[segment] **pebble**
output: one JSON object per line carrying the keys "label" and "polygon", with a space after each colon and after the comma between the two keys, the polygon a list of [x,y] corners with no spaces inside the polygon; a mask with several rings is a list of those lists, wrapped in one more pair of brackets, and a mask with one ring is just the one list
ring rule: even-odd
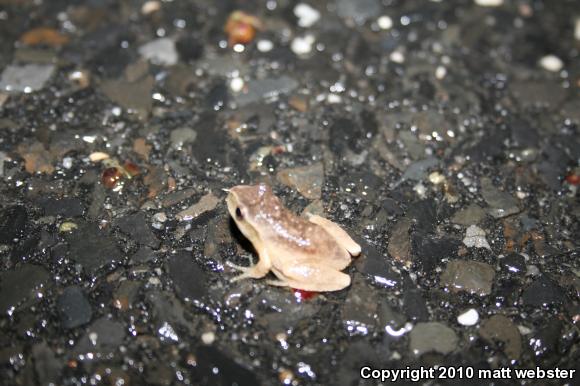
{"label": "pebble", "polygon": [[387,251],[391,257],[406,264],[411,264],[411,247],[410,236],[409,236],[412,224],[412,220],[408,217],[404,217],[398,221],[393,228],[390,236]]}
{"label": "pebble", "polygon": [[438,185],[444,182],[445,182],[446,179],[444,175],[439,172],[436,171],[429,174],[429,181],[435,185]]}
{"label": "pebble", "polygon": [[344,19],[353,19],[358,24],[364,24],[366,20],[376,17],[381,11],[381,5],[379,0],[359,0],[355,1],[349,0],[337,0],[336,3],[337,14]]}
{"label": "pebble", "polygon": [[57,308],[60,314],[62,328],[71,329],[85,324],[91,321],[92,313],[92,309],[90,304],[80,287],[76,286],[71,286],[64,289],[64,290],[57,300]]}
{"label": "pebble", "polygon": [[495,315],[484,322],[479,330],[479,333],[483,340],[495,346],[499,340],[502,344],[498,345],[510,359],[519,359],[522,351],[522,346],[521,337],[518,329],[510,319],[503,315]]}
{"label": "pebble", "polygon": [[446,67],[442,66],[438,66],[436,69],[435,74],[436,79],[441,80],[446,77],[447,73],[447,71]]}
{"label": "pebble", "polygon": [[580,17],[577,17],[575,20],[574,38],[577,40],[580,40]]}
{"label": "pebble", "polygon": [[280,95],[289,93],[298,87],[298,82],[294,79],[287,76],[283,76],[276,78],[269,78],[249,81],[243,92],[240,93],[235,96],[236,103],[241,107],[248,105],[254,102],[258,102],[262,99],[274,99]]}
{"label": "pebble", "polygon": [[154,64],[168,66],[175,65],[180,58],[173,39],[169,38],[161,38],[149,42],[139,47],[138,52],[144,58],[151,61]]}
{"label": "pebble", "polygon": [[503,0],[475,0],[475,3],[480,6],[485,7],[497,7],[503,5]]}
{"label": "pebble", "polygon": [[456,212],[451,219],[453,223],[461,225],[466,226],[479,223],[485,218],[486,214],[482,208],[476,204],[470,204],[469,206]]}
{"label": "pebble", "polygon": [[392,62],[400,64],[404,63],[405,59],[405,58],[404,54],[400,51],[396,50],[397,51],[393,51],[390,55],[389,58]]}
{"label": "pebble", "polygon": [[476,325],[479,319],[479,315],[476,309],[470,309],[457,316],[457,319],[458,323],[465,326],[471,326]]}
{"label": "pebble", "polygon": [[159,212],[153,215],[153,220],[160,223],[165,223],[163,222],[167,221],[167,215],[163,212]]}
{"label": "pebble", "polygon": [[159,248],[160,242],[156,235],[154,234],[149,225],[146,214],[141,211],[121,218],[115,221],[115,225],[119,227],[122,232],[127,234],[136,242],[141,245],[145,245],[155,249]]}
{"label": "pebble", "polygon": [[295,54],[299,56],[303,56],[307,55],[311,52],[316,39],[315,39],[314,35],[309,34],[304,36],[295,37],[291,43],[291,49]]}
{"label": "pebble", "polygon": [[44,268],[40,266],[31,264],[23,264],[13,270],[0,272],[0,314],[10,314],[23,302],[28,299],[33,299],[37,298],[36,291],[47,283],[50,277],[50,273]]}
{"label": "pebble", "polygon": [[488,210],[489,214],[496,218],[502,218],[519,212],[518,201],[513,196],[506,192],[500,190],[495,187],[489,178],[482,178],[481,183],[481,194],[486,202],[489,206]]}
{"label": "pebble", "polygon": [[157,11],[161,9],[161,2],[152,0],[145,2],[141,8],[141,13],[144,15],[148,15]]}
{"label": "pebble", "polygon": [[261,52],[269,52],[273,49],[274,45],[272,41],[266,39],[262,39],[257,42],[257,49]]}
{"label": "pebble", "polygon": [[467,247],[484,248],[491,250],[491,248],[486,238],[486,232],[482,229],[474,225],[470,225],[467,229],[463,242]]}
{"label": "pebble", "polygon": [[190,252],[184,251],[180,251],[169,258],[168,264],[168,271],[178,294],[182,299],[193,301],[202,301],[208,289],[206,282],[206,275],[195,261],[193,256]]}
{"label": "pebble", "polygon": [[83,337],[80,338],[74,349],[75,353],[83,355],[91,355],[98,354],[107,355],[112,353],[122,344],[126,334],[126,330],[124,325],[118,321],[110,320],[105,316],[93,322],[88,328]]}
{"label": "pebble", "polygon": [[70,256],[73,261],[80,263],[85,270],[90,273],[95,273],[102,267],[114,262],[120,262],[123,256],[117,247],[116,239],[102,229],[95,223],[81,224],[80,226],[68,236],[70,247]]}
{"label": "pebble", "polygon": [[294,14],[298,19],[298,25],[304,28],[308,28],[312,26],[319,20],[321,16],[320,12],[308,4],[304,3],[300,3],[295,6],[294,10]]}
{"label": "pebble", "polygon": [[212,210],[216,207],[220,200],[211,193],[208,193],[202,197],[197,203],[182,211],[177,214],[176,217],[179,221],[190,221],[198,217],[204,213]]}
{"label": "pebble", "polygon": [[194,129],[187,127],[183,127],[172,130],[170,135],[170,139],[172,146],[177,149],[181,149],[185,144],[189,143],[194,142],[197,137],[197,133]]}
{"label": "pebble", "polygon": [[377,312],[377,307],[379,300],[377,296],[377,292],[372,289],[366,282],[364,278],[359,274],[353,281],[352,286],[342,306],[341,316],[345,327],[350,335],[367,335],[374,328],[376,323],[375,316]]}
{"label": "pebble", "polygon": [[546,55],[539,60],[539,63],[541,67],[548,71],[554,72],[558,72],[563,68],[564,64],[562,60],[558,57],[554,55]]}
{"label": "pebble", "polygon": [[388,30],[392,28],[393,27],[393,23],[392,18],[386,15],[383,15],[378,18],[377,21],[378,26],[383,30]]}
{"label": "pebble", "polygon": [[565,293],[557,283],[545,275],[540,275],[539,278],[535,278],[531,284],[523,291],[522,298],[524,305],[538,308],[561,304],[564,301]]}
{"label": "pebble", "polygon": [[295,189],[306,198],[314,200],[315,199],[320,199],[322,192],[322,187],[324,180],[324,172],[322,163],[318,162],[311,165],[280,170],[277,174],[277,179],[283,184]]}
{"label": "pebble", "polygon": [[425,323],[418,323],[410,333],[410,341],[409,346],[410,350],[414,355],[419,356],[425,353],[432,352],[440,353],[444,355],[449,353],[456,349],[459,340],[453,329],[439,322],[427,322]]}
{"label": "pebble", "polygon": [[230,82],[230,88],[233,92],[237,93],[243,90],[245,84],[244,80],[240,77],[234,77]]}
{"label": "pebble", "polygon": [[485,263],[475,261],[453,260],[448,263],[446,269],[441,275],[440,279],[441,285],[447,288],[452,292],[456,292],[463,291],[482,296],[490,294],[495,274],[493,267]]}
{"label": "pebble", "polygon": [[215,340],[215,333],[210,331],[211,332],[204,332],[201,337],[202,342],[207,345],[208,345],[212,344]]}
{"label": "pebble", "polygon": [[16,65],[8,65],[4,70],[0,78],[0,90],[15,93],[23,92],[26,93],[30,93],[42,89],[54,72],[55,68],[54,64],[37,64]]}

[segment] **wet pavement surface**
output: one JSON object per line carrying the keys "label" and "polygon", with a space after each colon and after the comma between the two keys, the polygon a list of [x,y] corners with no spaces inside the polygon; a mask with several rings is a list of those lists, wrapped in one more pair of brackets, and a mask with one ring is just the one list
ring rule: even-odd
{"label": "wet pavement surface", "polygon": [[[429,1],[375,0],[297,1],[52,1],[0,0],[0,377],[2,384],[213,385],[344,385],[377,384],[360,378],[360,366],[388,369],[425,366],[470,366],[477,369],[580,369],[580,287],[578,186],[580,182],[580,9],[576,1],[497,0]],[[226,212],[224,188],[266,181],[291,211],[318,213],[340,224],[361,244],[363,252],[345,271],[353,278],[351,286],[338,292],[312,293],[270,286],[263,280],[230,281],[237,274],[226,262],[244,265],[257,258]],[[577,379],[527,380],[437,379],[432,384],[576,384]]]}

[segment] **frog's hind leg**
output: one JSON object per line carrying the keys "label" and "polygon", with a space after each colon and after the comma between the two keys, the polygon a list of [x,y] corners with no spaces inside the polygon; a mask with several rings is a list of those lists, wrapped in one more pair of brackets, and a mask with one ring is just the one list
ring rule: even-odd
{"label": "frog's hind leg", "polygon": [[287,268],[282,271],[274,270],[273,271],[279,280],[267,283],[278,286],[288,286],[292,288],[309,291],[335,291],[340,290],[349,286],[351,282],[350,276],[333,268],[317,262],[311,262]]}
{"label": "frog's hind leg", "polygon": [[318,225],[325,229],[336,241],[340,245],[349,252],[351,256],[356,256],[360,255],[361,251],[360,245],[355,242],[340,226],[333,222],[327,219],[317,215],[308,214],[308,220],[313,223]]}
{"label": "frog's hind leg", "polygon": [[[268,273],[270,269],[270,260],[265,251],[259,256],[259,260],[257,264],[246,267],[237,265],[230,262],[225,263],[229,266],[243,273],[231,279],[232,283],[233,282],[249,278],[253,278],[256,279],[264,277]],[[250,264],[253,262],[250,256]]]}

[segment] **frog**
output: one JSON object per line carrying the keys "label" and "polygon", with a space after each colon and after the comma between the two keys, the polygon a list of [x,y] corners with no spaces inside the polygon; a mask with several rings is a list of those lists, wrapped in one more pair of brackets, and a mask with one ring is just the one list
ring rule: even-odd
{"label": "frog", "polygon": [[254,185],[237,185],[227,190],[226,202],[228,211],[238,229],[251,243],[258,255],[258,263],[246,267],[229,263],[228,265],[242,273],[230,280],[235,281],[249,278],[258,279],[265,277],[271,270],[277,280],[267,280],[267,284],[314,292],[337,291],[348,287],[351,282],[350,276],[342,271],[352,262],[352,258],[361,255],[361,246],[352,239],[345,230],[332,221],[318,215],[306,213],[304,217],[295,214],[285,207],[268,184],[261,183]]}

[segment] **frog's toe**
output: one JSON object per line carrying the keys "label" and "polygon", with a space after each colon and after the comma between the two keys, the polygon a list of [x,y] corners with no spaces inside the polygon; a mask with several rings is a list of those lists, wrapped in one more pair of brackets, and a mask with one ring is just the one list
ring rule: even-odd
{"label": "frog's toe", "polygon": [[241,274],[231,279],[231,281],[237,281],[242,280],[248,278],[260,278],[266,275],[268,271],[264,266],[260,264],[252,265],[248,267],[241,266],[234,264],[230,262],[225,263],[231,267],[237,270],[242,272]]}

